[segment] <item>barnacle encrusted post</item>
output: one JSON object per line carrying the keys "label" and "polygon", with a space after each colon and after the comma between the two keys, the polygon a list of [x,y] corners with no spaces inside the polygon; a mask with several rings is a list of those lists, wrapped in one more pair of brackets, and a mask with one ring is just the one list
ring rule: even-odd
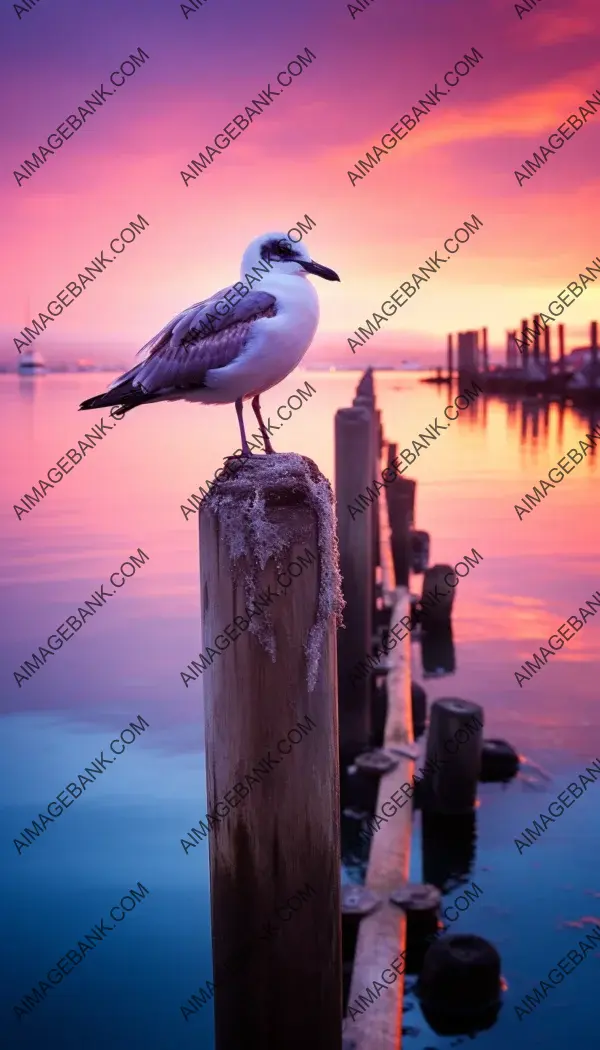
{"label": "barnacle encrusted post", "polygon": [[336,671],[336,633],[342,607],[333,499],[330,485],[313,462],[295,453],[252,457],[234,474],[222,479],[205,500],[200,513],[200,534],[203,672],[208,813],[206,818],[210,856],[216,1050],[237,1050],[244,1045],[270,1046],[274,1035],[285,1050],[339,1050],[341,1043],[341,954],[339,916],[339,782]]}

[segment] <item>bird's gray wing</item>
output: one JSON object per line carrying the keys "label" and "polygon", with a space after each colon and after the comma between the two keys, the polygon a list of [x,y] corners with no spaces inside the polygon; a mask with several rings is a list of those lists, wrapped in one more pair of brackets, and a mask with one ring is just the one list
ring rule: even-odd
{"label": "bird's gray wing", "polygon": [[174,318],[141,349],[147,354],[144,360],[118,379],[109,389],[128,388],[130,392],[150,396],[202,386],[207,370],[227,366],[242,352],[254,322],[260,318],[276,316],[276,297],[265,291],[251,291],[230,308],[229,312],[223,316],[216,312],[215,305],[229,287],[216,293],[208,299],[185,310]]}

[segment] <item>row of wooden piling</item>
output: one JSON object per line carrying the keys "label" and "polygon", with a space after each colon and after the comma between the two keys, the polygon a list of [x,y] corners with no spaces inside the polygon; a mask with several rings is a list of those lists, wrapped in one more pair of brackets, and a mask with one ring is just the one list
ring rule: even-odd
{"label": "row of wooden piling", "polygon": [[[456,698],[440,699],[431,706],[426,747],[420,764],[421,784],[413,781],[417,752],[414,740],[423,734],[427,720],[425,690],[410,681],[410,643],[418,630],[424,646],[443,648],[451,633],[451,617],[455,591],[441,582],[452,569],[451,565],[429,565],[429,535],[416,529],[416,481],[398,475],[361,514],[350,514],[349,508],[358,506],[357,496],[374,487],[397,457],[397,445],[384,441],[370,373],[361,379],[352,408],[339,410],[336,419],[336,484],[339,541],[347,626],[338,636],[342,801],[350,805],[343,815],[363,825],[354,840],[367,839],[365,887],[346,886],[342,894],[344,964],[352,970],[345,989],[345,1035],[352,1050],[400,1050],[405,973],[419,975],[423,1011],[435,1031],[464,1031],[464,1025],[484,1026],[497,1009],[500,990],[500,959],[494,948],[486,940],[463,933],[439,937],[441,890],[458,859],[468,867],[473,860],[477,788],[487,753],[488,779],[503,779],[515,753],[483,743],[484,712],[480,705]],[[410,619],[411,633],[357,682],[351,676],[359,653],[377,651],[390,625],[401,621]],[[423,884],[408,883],[413,804],[423,812]],[[373,1002],[363,996],[395,958],[407,961],[397,981]],[[415,783],[413,802],[373,828],[373,815],[411,783]],[[410,571],[424,574],[421,600],[411,600],[408,589]],[[448,1020],[448,987],[456,993],[456,1016]],[[460,969],[465,948],[477,965]],[[430,603],[437,584],[443,597]],[[373,541],[374,531],[379,537],[379,547]]]}
{"label": "row of wooden piling", "polygon": [[[506,368],[515,368],[520,361],[519,367],[526,371],[530,359],[539,365],[543,361],[549,374],[553,364],[557,365],[559,375],[563,375],[567,365],[565,351],[566,327],[563,322],[551,327],[556,327],[558,346],[558,357],[553,361],[551,348],[552,328],[542,321],[539,314],[534,316],[531,322],[526,318],[521,320],[519,329],[507,331]],[[488,330],[484,327],[481,331],[481,348],[479,344],[479,330],[471,332],[458,334],[458,361],[454,364],[454,351],[453,334],[449,333],[447,339],[447,379],[451,379],[454,373],[479,373],[485,375],[489,372]],[[600,348],[598,340],[598,322],[593,319],[590,323],[589,345],[590,353],[590,362],[594,375],[599,376],[598,363]]]}
{"label": "row of wooden piling", "polygon": [[[432,633],[449,624],[449,604],[427,621],[423,602],[412,608],[407,584],[411,567],[424,573],[424,598],[442,567],[428,568],[428,534],[414,532],[416,482],[399,477],[355,516],[348,509],[381,475],[382,460],[393,461],[396,449],[385,442],[370,369],[359,382],[352,407],[339,410],[335,419],[336,518],[332,490],[312,461],[294,454],[252,457],[241,471],[210,492],[200,511],[202,650],[213,645],[224,624],[237,624],[235,639],[203,672],[208,814],[217,814],[224,798],[232,809],[210,822],[209,844],[216,1050],[236,1050],[249,1041],[265,1050],[342,1050],[342,918],[353,921],[352,972],[346,988],[348,1003],[406,946],[406,914],[392,898],[408,880],[412,805],[379,830],[370,843],[364,887],[341,893],[340,808],[348,806],[357,822],[376,810],[400,784],[411,782],[416,754],[414,739],[426,727],[425,695],[410,679],[410,631],[365,675],[352,674],[356,664],[381,645],[391,624],[403,622]],[[462,756],[431,778],[421,803],[431,815],[447,812],[463,817],[472,812],[481,752],[480,731],[461,747]],[[403,985],[402,980],[351,1028],[355,1050],[399,1050]],[[427,758],[479,708],[452,699],[432,706]],[[282,567],[304,560],[304,571],[282,588]],[[298,918],[285,905],[303,887],[310,890]],[[222,981],[218,975],[249,954],[251,960]],[[272,596],[259,616],[248,612],[264,594]],[[344,627],[339,627],[339,570],[344,600]],[[310,725],[312,730],[292,737],[291,728]],[[314,565],[306,558],[306,550],[318,552]]]}

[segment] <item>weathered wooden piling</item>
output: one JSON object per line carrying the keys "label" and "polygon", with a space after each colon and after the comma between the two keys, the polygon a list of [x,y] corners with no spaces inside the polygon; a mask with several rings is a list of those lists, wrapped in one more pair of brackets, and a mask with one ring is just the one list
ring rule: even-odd
{"label": "weathered wooden piling", "polygon": [[440,890],[432,884],[414,883],[404,883],[390,894],[390,902],[404,911],[407,921],[407,938],[408,942],[416,938],[424,937],[437,931],[441,898]]}
{"label": "weathered wooden piling", "polygon": [[[366,887],[384,898],[381,906],[361,920],[345,1025],[345,1035],[354,1043],[354,1050],[399,1050],[404,982],[403,975],[366,1012],[355,1002],[375,980],[380,980],[382,971],[405,949],[406,919],[389,900],[389,895],[398,885],[398,881],[408,879],[411,829],[411,807],[409,803],[390,820],[386,821],[371,840]],[[384,744],[387,749],[401,748],[397,768],[381,777],[379,784],[378,812],[400,783],[411,782],[414,763],[405,750],[413,741],[410,702],[410,671],[409,640],[407,636],[390,654],[390,672],[388,676],[389,707]],[[408,612],[408,596],[405,588],[398,588],[392,618],[395,623]]]}
{"label": "weathered wooden piling", "polygon": [[561,376],[564,376],[565,368],[565,328],[563,323],[558,325],[559,349],[559,372]]}
{"label": "weathered wooden piling", "polygon": [[534,315],[533,320],[533,358],[535,363],[539,365],[540,359],[540,319],[539,315]]}
{"label": "weathered wooden piling", "polygon": [[499,1007],[501,991],[501,958],[495,947],[488,941],[476,935],[456,933],[444,936],[433,943],[426,954],[418,985],[418,992],[426,1019],[438,1034],[455,1034],[459,1032],[482,1030],[490,1025],[486,1023],[488,1017],[495,1018]]}
{"label": "weathered wooden piling", "polygon": [[452,333],[449,333],[447,339],[447,360],[448,380],[452,381],[453,375],[453,337]]}
{"label": "weathered wooden piling", "polygon": [[[361,920],[344,1029],[354,1050],[399,1050],[402,1021],[403,975],[367,1012],[356,1006],[356,998],[364,994],[366,989],[405,947],[405,919],[387,899],[400,880],[408,878],[411,829],[411,805],[406,805],[371,838],[366,887],[385,898],[381,907]],[[379,780],[378,812],[400,783],[411,782],[413,761],[410,755],[413,745],[410,699],[410,639],[406,635],[388,655],[389,671],[386,680],[388,699],[388,715],[385,728],[384,747],[398,756],[398,766]],[[391,620],[395,624],[408,614],[408,595],[405,588],[396,587],[390,544],[390,530],[386,501],[380,500],[382,590],[385,602],[393,604]]]}
{"label": "weathered wooden piling", "polygon": [[546,367],[546,373],[549,377],[551,373],[551,330],[547,325],[544,331],[544,356]]}
{"label": "weathered wooden piling", "polygon": [[[455,698],[442,698],[431,704],[426,759],[431,763],[432,771],[426,780],[426,789],[423,793],[423,809],[429,812],[448,814],[460,814],[472,812],[475,804],[480,771],[483,733],[483,708],[478,704]],[[436,765],[437,758],[444,760]]]}
{"label": "weathered wooden piling", "polygon": [[455,574],[451,565],[437,564],[425,570],[423,581],[420,616],[422,625],[424,630],[432,630],[448,626],[450,622],[455,590],[446,583],[445,576]]}
{"label": "weathered wooden piling", "polygon": [[598,377],[598,340],[597,321],[593,320],[590,324],[590,336],[591,358],[591,386],[593,387]]}
{"label": "weathered wooden piling", "polygon": [[414,737],[416,739],[423,735],[427,724],[427,696],[425,690],[417,682],[411,682],[411,700],[412,718]]}
{"label": "weathered wooden piling", "polygon": [[523,319],[521,322],[521,335],[522,359],[523,368],[527,370],[529,355],[529,342],[528,344],[529,335],[527,329],[528,328],[527,319]]}
{"label": "weathered wooden piling", "polygon": [[341,1048],[341,978],[339,783],[337,727],[335,633],[341,605],[330,486],[311,461],[294,454],[253,457],[235,477],[224,481],[208,495],[200,511],[202,648],[211,647],[215,655],[203,674],[207,792],[209,836],[216,1050],[237,1050],[246,1045],[294,1050]]}
{"label": "weathered wooden piling", "polygon": [[489,739],[482,742],[480,781],[485,782],[508,782],[517,774],[520,764],[520,758],[518,752],[506,741],[499,739]]}
{"label": "weathered wooden piling", "polygon": [[374,386],[373,369],[370,367],[366,369],[357,386],[357,396],[366,395],[371,398],[374,398]]}
{"label": "weathered wooden piling", "polygon": [[372,561],[373,543],[372,537],[373,519],[370,505],[352,516],[347,507],[356,504],[357,496],[372,484],[371,459],[372,418],[363,408],[348,408],[337,411],[335,419],[335,482],[338,511],[337,527],[343,595],[347,604],[344,613],[345,627],[339,631],[337,644],[340,692],[340,751],[344,761],[349,761],[370,743],[370,676],[357,674],[356,666],[371,654],[374,574]]}
{"label": "weathered wooden piling", "polygon": [[391,531],[391,544],[395,575],[398,585],[407,586],[411,561],[410,534],[414,519],[414,510],[416,486],[416,481],[399,476],[393,483],[386,488],[386,498]]}
{"label": "weathered wooden piling", "polygon": [[365,887],[357,885],[344,885],[341,890],[341,907],[343,944],[345,957],[353,958],[355,951],[357,938],[361,920],[381,906],[381,898]]}
{"label": "weathered wooden piling", "polygon": [[451,624],[432,625],[426,621],[427,629],[422,631],[419,639],[421,650],[421,657],[424,676],[428,677],[453,673],[456,665],[455,649]]}
{"label": "weathered wooden piling", "polygon": [[482,330],[482,360],[483,370],[486,374],[489,370],[488,343],[488,330],[486,326]]}
{"label": "weathered wooden piling", "polygon": [[[380,436],[380,413],[376,410],[374,394],[358,393],[353,402],[353,407],[362,409],[370,417],[371,429],[369,444],[370,479],[369,485],[373,490],[373,482],[379,473],[378,467],[380,458],[380,450],[379,446]],[[372,519],[372,534],[373,556],[372,569],[375,576],[375,568],[379,563],[379,544],[378,509],[377,502],[375,499],[370,505],[370,511]]]}
{"label": "weathered wooden piling", "polygon": [[419,574],[424,573],[428,566],[429,560],[430,537],[428,532],[421,530],[411,530],[410,537],[411,566],[413,573]]}

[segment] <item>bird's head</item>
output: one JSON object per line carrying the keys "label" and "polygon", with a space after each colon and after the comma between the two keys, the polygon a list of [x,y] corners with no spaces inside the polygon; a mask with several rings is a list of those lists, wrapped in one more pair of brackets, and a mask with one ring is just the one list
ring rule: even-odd
{"label": "bird's head", "polygon": [[266,233],[252,241],[244,253],[241,270],[242,277],[260,263],[268,264],[270,273],[280,273],[305,277],[310,274],[332,281],[340,281],[339,276],[333,270],[314,261],[303,244],[291,241],[286,233],[280,232]]}

